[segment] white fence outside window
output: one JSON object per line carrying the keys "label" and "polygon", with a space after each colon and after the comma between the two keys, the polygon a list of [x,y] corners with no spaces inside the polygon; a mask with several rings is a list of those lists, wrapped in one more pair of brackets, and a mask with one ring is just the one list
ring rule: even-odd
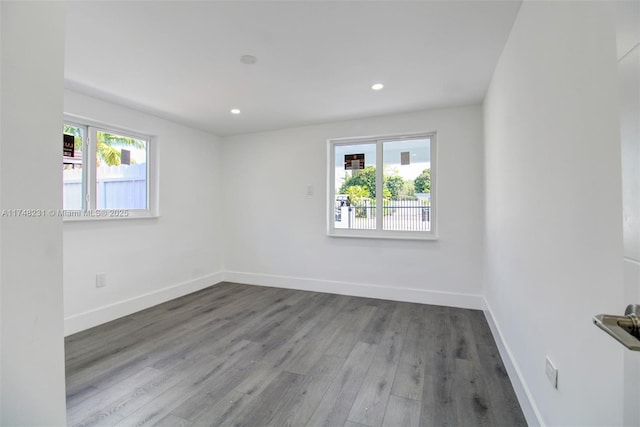
{"label": "white fence outside window", "polygon": [[[146,163],[128,165],[112,166],[101,166],[96,169],[97,174],[96,191],[96,202],[97,209],[147,209],[147,184]],[[83,195],[82,183],[83,169],[78,169],[63,170],[63,205],[66,210],[81,210]]]}

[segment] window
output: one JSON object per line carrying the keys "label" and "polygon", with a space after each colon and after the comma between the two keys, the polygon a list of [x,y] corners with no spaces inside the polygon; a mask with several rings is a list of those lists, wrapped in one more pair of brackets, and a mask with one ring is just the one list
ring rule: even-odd
{"label": "window", "polygon": [[63,205],[64,217],[74,219],[147,217],[156,215],[155,198],[150,181],[150,150],[151,138],[129,132],[70,122],[64,122],[63,133],[64,148],[63,157]]}
{"label": "window", "polygon": [[[85,185],[83,165],[83,148],[86,131],[86,127],[70,124],[65,124],[63,131],[64,152],[63,153],[63,209],[68,210],[82,210],[85,190]],[[67,144],[73,142],[72,148]]]}
{"label": "window", "polygon": [[329,169],[328,234],[332,236],[422,239],[436,239],[436,136],[435,132],[420,134],[350,139],[329,139]]}

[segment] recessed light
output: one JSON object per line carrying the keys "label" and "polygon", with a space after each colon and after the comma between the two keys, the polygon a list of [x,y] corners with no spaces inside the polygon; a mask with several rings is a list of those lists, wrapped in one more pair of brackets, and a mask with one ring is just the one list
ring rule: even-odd
{"label": "recessed light", "polygon": [[241,113],[242,112],[238,109],[232,109],[229,111],[233,114],[237,114],[236,115]]}
{"label": "recessed light", "polygon": [[383,89],[384,87],[385,86],[381,83],[376,83],[371,86],[371,89],[374,90],[378,91]]}

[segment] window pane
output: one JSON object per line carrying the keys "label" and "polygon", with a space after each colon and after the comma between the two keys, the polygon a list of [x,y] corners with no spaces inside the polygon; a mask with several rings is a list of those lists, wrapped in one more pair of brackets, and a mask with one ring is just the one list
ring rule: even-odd
{"label": "window pane", "polygon": [[430,138],[421,138],[383,142],[383,152],[384,188],[383,193],[384,201],[383,230],[412,231],[427,231],[431,230],[430,193]]}
{"label": "window pane", "polygon": [[376,145],[370,142],[369,144],[335,145],[334,157],[335,161],[335,202],[334,224],[335,228],[352,229],[376,229],[375,214],[376,174]]}
{"label": "window pane", "polygon": [[81,210],[83,207],[83,158],[82,149],[85,136],[85,128],[68,124],[64,124],[63,129],[63,140],[68,142],[73,141],[73,147],[66,145],[63,154],[63,209],[68,210]]}
{"label": "window pane", "polygon": [[98,131],[97,135],[96,156],[96,209],[147,209],[147,140]]}

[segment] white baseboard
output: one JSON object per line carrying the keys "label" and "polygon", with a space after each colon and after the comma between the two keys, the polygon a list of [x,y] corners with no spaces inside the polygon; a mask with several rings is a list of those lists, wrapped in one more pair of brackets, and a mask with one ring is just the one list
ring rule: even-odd
{"label": "white baseboard", "polygon": [[189,294],[221,282],[223,278],[223,273],[216,273],[185,282],[184,282],[155,291],[101,307],[85,312],[73,315],[65,318],[64,323],[65,336],[73,334],[110,321],[176,298]]}
{"label": "white baseboard", "polygon": [[416,289],[312,279],[238,272],[221,272],[171,286],[149,293],[64,318],[66,336],[73,334],[185,295],[224,281],[228,281],[253,285],[284,288],[390,300],[484,310],[486,309],[484,298],[480,295],[464,294]]}
{"label": "white baseboard", "polygon": [[356,283],[272,275],[228,271],[223,274],[225,281],[255,285],[338,294],[343,295],[407,302],[484,310],[486,309],[484,296],[478,295],[407,288]]}
{"label": "white baseboard", "polygon": [[511,352],[494,317],[493,313],[490,306],[486,300],[484,303],[486,307],[484,313],[502,359],[515,392],[528,425],[545,427],[543,420],[531,393],[525,381],[520,369]]}

